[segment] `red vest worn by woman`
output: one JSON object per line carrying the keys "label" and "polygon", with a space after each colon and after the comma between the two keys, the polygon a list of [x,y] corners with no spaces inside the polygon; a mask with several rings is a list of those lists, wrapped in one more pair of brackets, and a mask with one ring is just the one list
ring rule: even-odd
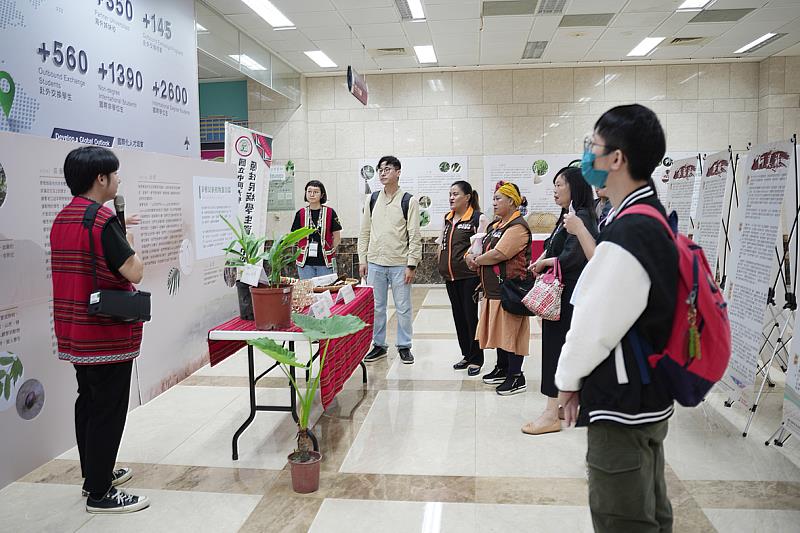
{"label": "red vest worn by woman", "polygon": [[[331,267],[336,254],[333,245],[333,233],[332,229],[333,215],[332,210],[324,205],[322,205],[318,221],[320,234],[322,245],[322,256],[327,267]],[[298,267],[304,266],[308,257],[308,253],[310,242],[306,237],[298,242],[298,246],[300,253],[296,262]],[[300,216],[300,227],[310,226],[312,222],[310,207],[307,206],[299,210]]]}
{"label": "red vest worn by woman", "polygon": [[[83,224],[84,212],[93,202],[81,197],[76,197],[56,216],[50,234],[55,332],[58,344],[58,358],[76,364],[104,364],[128,361],[139,355],[143,323],[121,323],[112,319],[88,315],[89,296],[93,289],[92,263],[89,242],[89,231]],[[110,271],[104,256],[101,236],[104,225],[116,215],[108,207],[100,207],[92,229],[96,261],[98,288],[103,289],[134,291],[133,285],[123,277]]]}

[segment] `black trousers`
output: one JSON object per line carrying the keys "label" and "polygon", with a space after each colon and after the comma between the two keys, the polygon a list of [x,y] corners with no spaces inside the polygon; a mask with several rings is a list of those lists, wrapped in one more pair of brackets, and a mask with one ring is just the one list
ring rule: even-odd
{"label": "black trousers", "polygon": [[447,291],[451,304],[452,312],[456,328],[458,340],[462,355],[471,364],[482,366],[484,362],[484,353],[475,337],[478,321],[478,304],[473,299],[473,295],[480,282],[478,276],[465,279],[445,282]]}
{"label": "black trousers", "polygon": [[80,458],[82,476],[85,478],[83,488],[90,493],[92,497],[99,498],[111,488],[112,475],[127,416],[132,365],[132,361],[119,363],[88,365],[75,365],[78,388],[78,397],[75,404],[75,417],[76,437]]}
{"label": "black trousers", "polygon": [[555,382],[555,376],[562,348],[571,325],[571,321],[574,309],[570,302],[576,282],[565,281],[561,299],[561,315],[559,321],[542,320],[542,367],[541,394],[551,398],[557,398],[559,392]]}

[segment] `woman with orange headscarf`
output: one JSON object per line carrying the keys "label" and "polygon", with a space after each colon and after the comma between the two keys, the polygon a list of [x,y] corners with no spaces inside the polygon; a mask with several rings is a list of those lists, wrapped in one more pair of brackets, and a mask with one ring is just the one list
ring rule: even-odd
{"label": "woman with orange headscarf", "polygon": [[531,232],[518,207],[526,203],[515,184],[501,182],[493,197],[495,219],[489,226],[483,241],[483,253],[477,256],[471,253],[466,256],[468,267],[479,271],[484,297],[476,335],[481,348],[497,348],[497,363],[493,371],[483,376],[484,384],[497,385],[496,392],[500,395],[510,395],[522,392],[526,389],[525,377],[522,372],[523,357],[529,354],[530,328],[528,317],[509,313],[502,306],[500,300],[500,277],[516,278],[527,277],[526,269],[530,259]]}

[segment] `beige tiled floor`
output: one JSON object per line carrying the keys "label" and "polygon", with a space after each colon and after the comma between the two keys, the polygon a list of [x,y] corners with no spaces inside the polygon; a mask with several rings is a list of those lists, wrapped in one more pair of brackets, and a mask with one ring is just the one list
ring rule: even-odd
{"label": "beige tiled floor", "polygon": [[[151,497],[151,508],[131,515],[94,517],[84,512],[77,455],[74,449],[0,491],[0,531],[211,531],[418,532],[592,531],[587,502],[584,429],[574,429],[532,438],[519,432],[522,424],[536,416],[546,401],[539,393],[541,328],[532,320],[531,355],[524,364],[529,390],[513,397],[500,397],[476,378],[451,369],[460,356],[446,294],[442,289],[416,288],[413,294],[415,314],[414,365],[401,365],[393,349],[386,360],[370,365],[368,385],[362,386],[358,371],[325,414],[319,407],[314,417],[323,455],[320,490],[310,495],[293,493],[285,457],[293,448],[295,426],[288,414],[260,412],[240,440],[240,460],[231,461],[231,436],[247,414],[246,352],[242,351],[214,368],[207,367],[130,414],[118,460],[136,472],[125,488]],[[781,420],[782,380],[763,399],[748,439],[740,437],[747,413],[740,405],[725,409],[723,395],[713,392],[700,408],[676,410],[666,444],[668,486],[675,510],[675,532],[793,532],[800,521],[800,442],[792,437],[783,449],[762,444]],[[257,393],[261,402],[287,403],[286,379],[275,372],[260,382]],[[393,343],[397,320],[390,316],[387,342]],[[494,365],[494,350],[487,350],[484,371]],[[266,368],[270,361],[257,355],[256,370]]]}

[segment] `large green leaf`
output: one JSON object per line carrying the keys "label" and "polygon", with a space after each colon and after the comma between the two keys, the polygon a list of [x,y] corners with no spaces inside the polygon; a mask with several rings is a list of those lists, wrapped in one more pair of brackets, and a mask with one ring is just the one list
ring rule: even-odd
{"label": "large green leaf", "polygon": [[341,338],[359,331],[368,325],[358,317],[354,315],[348,315],[344,316],[336,315],[320,319],[315,318],[304,314],[292,313],[292,319],[295,324],[303,330],[303,334],[312,341],[317,340]]}
{"label": "large green leaf", "polygon": [[287,349],[273,340],[266,337],[247,341],[251,345],[255,347],[268,356],[274,359],[279,363],[304,369],[307,365],[298,361],[294,352]]}
{"label": "large green leaf", "polygon": [[14,362],[15,358],[13,357],[0,357],[0,365],[6,366],[11,364]]}

